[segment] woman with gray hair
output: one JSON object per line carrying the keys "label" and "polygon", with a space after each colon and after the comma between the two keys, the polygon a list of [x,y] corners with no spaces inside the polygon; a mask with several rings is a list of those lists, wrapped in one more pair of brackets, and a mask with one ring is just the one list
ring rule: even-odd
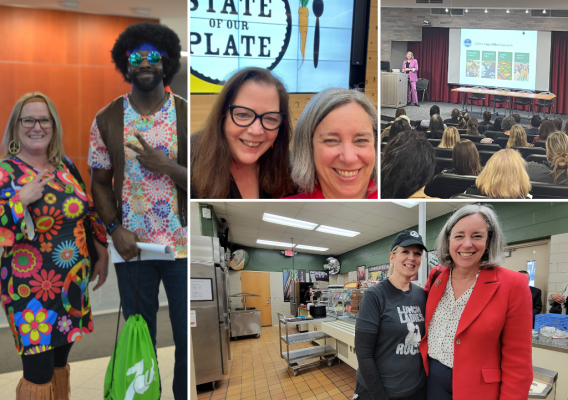
{"label": "woman with gray hair", "polygon": [[407,106],[411,104],[411,102],[418,107],[418,98],[417,94],[416,83],[418,79],[417,75],[418,67],[418,63],[411,51],[408,51],[406,55],[406,59],[403,63],[402,70],[406,75],[408,79],[407,102]]}
{"label": "woman with gray hair", "polygon": [[301,193],[287,198],[300,199],[338,199],[377,198],[377,161],[378,119],[376,107],[361,91],[338,88],[329,88],[315,95],[306,106],[295,127],[292,155],[292,178]]}
{"label": "woman with gray hair", "polygon": [[427,335],[422,340],[420,349],[428,378],[427,383],[427,398],[441,400],[457,398],[465,400],[488,399],[516,399],[527,398],[533,377],[531,333],[532,313],[532,299],[526,284],[526,279],[516,272],[500,267],[504,246],[504,236],[496,214],[488,205],[468,204],[458,209],[448,220],[438,235],[436,246],[440,266],[433,269],[425,286],[428,296],[425,322]]}

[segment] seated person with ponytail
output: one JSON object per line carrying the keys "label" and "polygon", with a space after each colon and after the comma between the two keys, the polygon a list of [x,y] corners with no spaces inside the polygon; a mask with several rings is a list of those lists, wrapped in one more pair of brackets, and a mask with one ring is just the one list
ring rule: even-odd
{"label": "seated person with ponytail", "polygon": [[527,163],[527,172],[531,181],[564,185],[568,185],[568,176],[567,172],[568,166],[568,136],[559,130],[549,135],[546,142],[546,150],[547,160],[543,163],[531,162]]}

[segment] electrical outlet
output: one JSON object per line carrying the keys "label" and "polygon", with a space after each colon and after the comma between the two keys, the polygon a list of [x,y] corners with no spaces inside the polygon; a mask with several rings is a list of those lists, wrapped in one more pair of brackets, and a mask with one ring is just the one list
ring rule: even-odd
{"label": "electrical outlet", "polygon": [[210,219],[211,219],[211,210],[208,208],[202,208],[202,212],[203,218]]}

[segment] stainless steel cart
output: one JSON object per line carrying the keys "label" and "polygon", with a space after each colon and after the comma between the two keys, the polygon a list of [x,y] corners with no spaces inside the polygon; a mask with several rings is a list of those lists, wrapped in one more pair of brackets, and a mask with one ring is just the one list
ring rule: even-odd
{"label": "stainless steel cart", "polygon": [[228,297],[238,297],[243,298],[244,308],[239,308],[230,311],[231,319],[231,338],[236,338],[242,336],[255,335],[259,339],[261,332],[261,325],[260,310],[253,307],[246,308],[246,302],[247,297],[260,297],[260,295],[243,292]]}
{"label": "stainless steel cart", "polygon": [[[288,327],[291,326],[322,322],[327,322],[335,320],[335,318],[319,318],[315,319],[311,318],[286,318],[283,314],[277,313],[279,322],[280,350],[282,358],[286,359],[288,363],[288,367],[292,369],[295,376],[299,374],[299,370],[326,361],[330,367],[337,355],[337,350],[327,344],[325,339],[331,336],[321,331],[293,334],[288,334]],[[289,350],[290,345],[307,342],[324,339],[324,345],[317,346],[296,350]],[[316,360],[299,364],[298,361],[306,361],[317,358]],[[286,343],[286,352],[282,348],[282,342]],[[282,335],[282,324],[285,328],[285,336]]]}

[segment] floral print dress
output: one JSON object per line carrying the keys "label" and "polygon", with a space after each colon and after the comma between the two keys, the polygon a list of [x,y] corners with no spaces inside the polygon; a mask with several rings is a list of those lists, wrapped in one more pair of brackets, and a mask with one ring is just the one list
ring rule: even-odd
{"label": "floral print dress", "polygon": [[21,188],[36,177],[39,171],[15,157],[0,161],[0,244],[3,248],[0,265],[0,301],[9,321],[18,353],[27,355],[40,353],[81,339],[82,335],[93,331],[88,286],[91,270],[83,222],[85,217],[91,219],[96,239],[102,243],[106,243],[106,232],[86,193],[83,182],[78,182],[73,175],[79,176],[77,169],[68,158],[54,170],[55,178],[45,186],[42,198],[27,207],[34,226],[27,223],[18,193]]}

